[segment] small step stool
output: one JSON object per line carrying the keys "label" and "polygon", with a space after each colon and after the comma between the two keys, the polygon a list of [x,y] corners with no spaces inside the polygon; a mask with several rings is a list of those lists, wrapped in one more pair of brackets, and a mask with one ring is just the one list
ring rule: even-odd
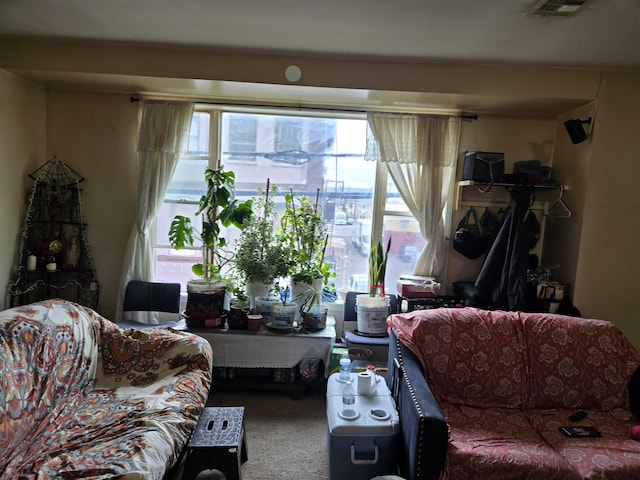
{"label": "small step stool", "polygon": [[248,460],[244,423],[244,407],[205,407],[187,445],[187,449],[182,480],[195,480],[201,471],[215,469],[221,471],[225,476],[226,480],[241,480],[241,464]]}

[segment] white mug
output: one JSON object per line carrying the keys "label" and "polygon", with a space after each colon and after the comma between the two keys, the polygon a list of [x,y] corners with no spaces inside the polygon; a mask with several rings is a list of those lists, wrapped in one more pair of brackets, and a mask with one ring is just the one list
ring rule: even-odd
{"label": "white mug", "polygon": [[360,395],[370,395],[374,392],[375,388],[376,380],[376,374],[370,371],[366,371],[358,373],[357,378],[357,393]]}

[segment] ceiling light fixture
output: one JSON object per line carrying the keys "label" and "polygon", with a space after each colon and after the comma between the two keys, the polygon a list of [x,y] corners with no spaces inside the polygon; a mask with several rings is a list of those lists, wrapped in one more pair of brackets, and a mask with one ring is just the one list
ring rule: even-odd
{"label": "ceiling light fixture", "polygon": [[570,16],[580,9],[589,0],[539,0],[531,7],[527,13],[540,16]]}

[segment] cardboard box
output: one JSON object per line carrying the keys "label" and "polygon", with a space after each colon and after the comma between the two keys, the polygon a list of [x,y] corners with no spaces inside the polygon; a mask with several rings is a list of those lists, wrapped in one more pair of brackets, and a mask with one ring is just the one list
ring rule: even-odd
{"label": "cardboard box", "polygon": [[537,286],[537,296],[539,300],[545,300],[558,302],[564,299],[564,291],[565,285],[557,282],[551,281],[540,281]]}
{"label": "cardboard box", "polygon": [[435,281],[433,277],[428,277],[409,275],[401,275],[397,282],[397,293],[403,297],[421,297],[438,296],[440,290],[441,284]]}

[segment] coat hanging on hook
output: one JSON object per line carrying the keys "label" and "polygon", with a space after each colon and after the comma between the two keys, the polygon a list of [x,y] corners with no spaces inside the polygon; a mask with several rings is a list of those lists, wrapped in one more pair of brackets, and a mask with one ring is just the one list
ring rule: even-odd
{"label": "coat hanging on hook", "polygon": [[525,218],[524,223],[524,228],[525,228],[528,241],[528,247],[529,251],[533,250],[536,246],[539,240],[541,232],[540,224],[535,213],[531,210],[529,210]]}

